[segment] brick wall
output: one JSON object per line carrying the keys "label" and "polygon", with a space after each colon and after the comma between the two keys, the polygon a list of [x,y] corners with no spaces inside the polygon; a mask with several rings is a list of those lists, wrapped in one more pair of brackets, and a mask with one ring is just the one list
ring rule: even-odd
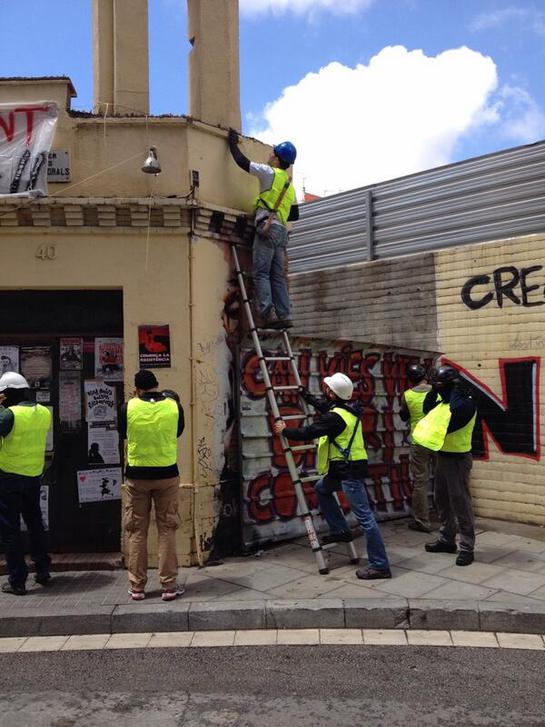
{"label": "brick wall", "polygon": [[474,439],[475,462],[471,484],[476,512],[480,515],[524,522],[545,524],[545,469],[542,458],[543,444],[542,428],[544,392],[540,370],[541,359],[545,354],[545,236],[533,236],[454,248],[436,252],[294,275],[289,279],[297,334],[373,341],[375,346],[390,346],[442,352],[444,358],[460,369],[478,401],[481,417]]}

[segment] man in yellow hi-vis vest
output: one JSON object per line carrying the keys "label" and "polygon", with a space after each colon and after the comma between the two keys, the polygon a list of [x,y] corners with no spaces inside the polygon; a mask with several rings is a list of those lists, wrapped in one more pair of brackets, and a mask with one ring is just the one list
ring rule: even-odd
{"label": "man in yellow hi-vis vest", "polygon": [[428,494],[430,471],[435,462],[436,457],[433,451],[414,442],[412,438],[412,434],[417,424],[424,416],[423,404],[427,394],[432,389],[426,380],[426,369],[420,364],[413,364],[408,367],[407,376],[411,386],[404,391],[400,409],[400,418],[404,421],[409,421],[411,438],[410,447],[410,466],[413,483],[413,489],[411,499],[412,520],[408,524],[409,529],[427,533],[432,531],[429,515]]}
{"label": "man in yellow hi-vis vest", "polygon": [[380,530],[370,507],[364,481],[367,474],[367,456],[360,417],[348,403],[353,395],[353,385],[349,377],[341,373],[336,373],[323,379],[326,401],[316,398],[304,389],[299,390],[302,397],[323,415],[311,425],[293,429],[287,428],[284,420],[274,423],[274,432],[292,440],[307,441],[318,438],[318,472],[324,476],[314,485],[322,513],[330,528],[330,535],[323,538],[322,543],[341,542],[350,542],[353,538],[345,518],[334,496],[334,492],[342,490],[349,502],[355,518],[365,534],[369,568],[356,570],[356,577],[365,580],[386,579],[391,577],[390,565]]}
{"label": "man in yellow hi-vis vest", "polygon": [[438,540],[425,545],[426,551],[434,553],[453,553],[457,552],[456,535],[458,531],[460,551],[456,560],[456,565],[463,566],[470,565],[474,559],[475,532],[473,511],[469,489],[469,479],[472,466],[472,436],[477,414],[476,406],[472,397],[461,385],[458,372],[450,366],[441,366],[435,373],[432,382],[432,389],[424,401],[424,417],[413,430],[413,441],[438,453],[435,481],[435,503],[441,526]]}
{"label": "man in yellow hi-vis vest", "polygon": [[46,407],[29,401],[30,389],[25,377],[15,372],[7,372],[0,377],[0,533],[5,552],[9,580],[2,585],[2,592],[17,595],[25,595],[28,574],[20,528],[21,515],[29,532],[31,557],[35,565],[35,581],[41,585],[48,585],[50,578],[50,558],[47,552],[46,538],[40,505],[41,476],[44,469],[47,434],[51,426],[51,413]]}
{"label": "man in yellow hi-vis vest", "polygon": [[241,151],[238,146],[239,136],[235,130],[229,129],[229,147],[234,160],[241,169],[259,178],[260,191],[254,202],[256,232],[253,245],[253,269],[252,274],[258,319],[257,323],[260,327],[281,329],[293,326],[290,316],[290,303],[286,278],[286,250],[288,239],[287,222],[298,220],[299,214],[295,192],[287,171],[295,161],[297,153],[294,145],[288,141],[276,145],[266,164],[251,162]]}
{"label": "man in yellow hi-vis vest", "polygon": [[135,387],[134,396],[121,410],[119,430],[122,437],[127,439],[127,453],[124,527],[127,533],[129,546],[128,573],[130,583],[129,594],[134,601],[144,600],[147,580],[147,539],[150,520],[151,502],[154,504],[158,536],[159,577],[162,589],[162,600],[171,601],[183,593],[183,587],[177,584],[178,567],[175,534],[180,522],[178,511],[179,475],[177,463],[177,439],[184,431],[184,412],[175,392],[159,392],[158,382],[152,371],[142,370],[135,375]]}

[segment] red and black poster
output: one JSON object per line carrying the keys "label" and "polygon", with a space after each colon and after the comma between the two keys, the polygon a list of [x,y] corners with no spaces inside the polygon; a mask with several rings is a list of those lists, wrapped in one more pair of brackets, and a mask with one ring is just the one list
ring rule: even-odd
{"label": "red and black poster", "polygon": [[169,368],[171,365],[170,338],[169,325],[141,325],[138,327],[139,337],[139,364],[141,369],[158,368]]}

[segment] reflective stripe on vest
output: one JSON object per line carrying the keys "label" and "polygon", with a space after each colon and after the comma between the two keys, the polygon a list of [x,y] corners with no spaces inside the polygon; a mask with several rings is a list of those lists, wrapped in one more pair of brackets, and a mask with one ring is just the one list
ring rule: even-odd
{"label": "reflective stripe on vest", "polygon": [[38,477],[43,473],[45,460],[45,453],[47,434],[51,426],[51,412],[45,407],[38,404],[32,406],[20,405],[9,407],[14,416],[13,430],[1,440],[0,457],[0,470],[10,473],[30,477]]}
{"label": "reflective stripe on vest", "polygon": [[[289,178],[287,171],[276,168],[274,170],[274,179],[271,188],[260,193],[255,202],[255,209],[261,207],[272,211],[278,200],[286,182]],[[292,206],[296,200],[295,190],[291,182],[276,213],[277,218],[283,225],[287,225],[287,220]]]}
{"label": "reflective stripe on vest", "polygon": [[442,402],[425,415],[416,426],[412,434],[412,441],[415,443],[434,451],[439,451],[443,446],[452,414],[449,403]]}
{"label": "reflective stripe on vest", "polygon": [[318,445],[317,470],[321,474],[325,474],[329,469],[329,465],[331,461],[356,461],[367,460],[368,456],[366,451],[361,423],[355,415],[340,407],[333,407],[330,411],[339,415],[344,421],[346,425],[342,433],[335,438],[335,440],[341,449],[346,449],[348,446],[352,437],[354,424],[357,424],[357,430],[353,440],[352,445],[348,459],[345,459],[339,450],[331,441],[328,435],[320,437]]}
{"label": "reflective stripe on vest", "polygon": [[404,393],[405,402],[409,411],[410,419],[410,431],[411,435],[419,421],[424,418],[423,405],[425,398],[429,392],[429,388],[427,391],[416,391],[413,389],[407,389]]}
{"label": "reflective stripe on vest", "polygon": [[472,436],[476,420],[477,413],[475,413],[471,420],[463,427],[456,431],[447,434],[442,447],[440,451],[455,453],[467,453],[471,451],[472,447]]}
{"label": "reflective stripe on vest", "polygon": [[171,399],[166,399],[155,402],[135,398],[128,401],[127,414],[127,462],[130,467],[168,467],[177,463],[177,442],[178,408],[176,402]]}

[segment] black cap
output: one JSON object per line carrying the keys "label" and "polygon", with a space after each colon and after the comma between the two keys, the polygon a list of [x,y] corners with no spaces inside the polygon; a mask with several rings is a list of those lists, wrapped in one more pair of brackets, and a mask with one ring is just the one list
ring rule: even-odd
{"label": "black cap", "polygon": [[408,367],[407,374],[408,379],[412,382],[416,382],[417,383],[424,379],[426,375],[425,369],[422,365],[418,364],[413,364]]}
{"label": "black cap", "polygon": [[134,384],[136,388],[140,389],[145,391],[153,389],[158,387],[158,382],[153,372],[148,370],[141,370],[136,373],[134,380]]}

